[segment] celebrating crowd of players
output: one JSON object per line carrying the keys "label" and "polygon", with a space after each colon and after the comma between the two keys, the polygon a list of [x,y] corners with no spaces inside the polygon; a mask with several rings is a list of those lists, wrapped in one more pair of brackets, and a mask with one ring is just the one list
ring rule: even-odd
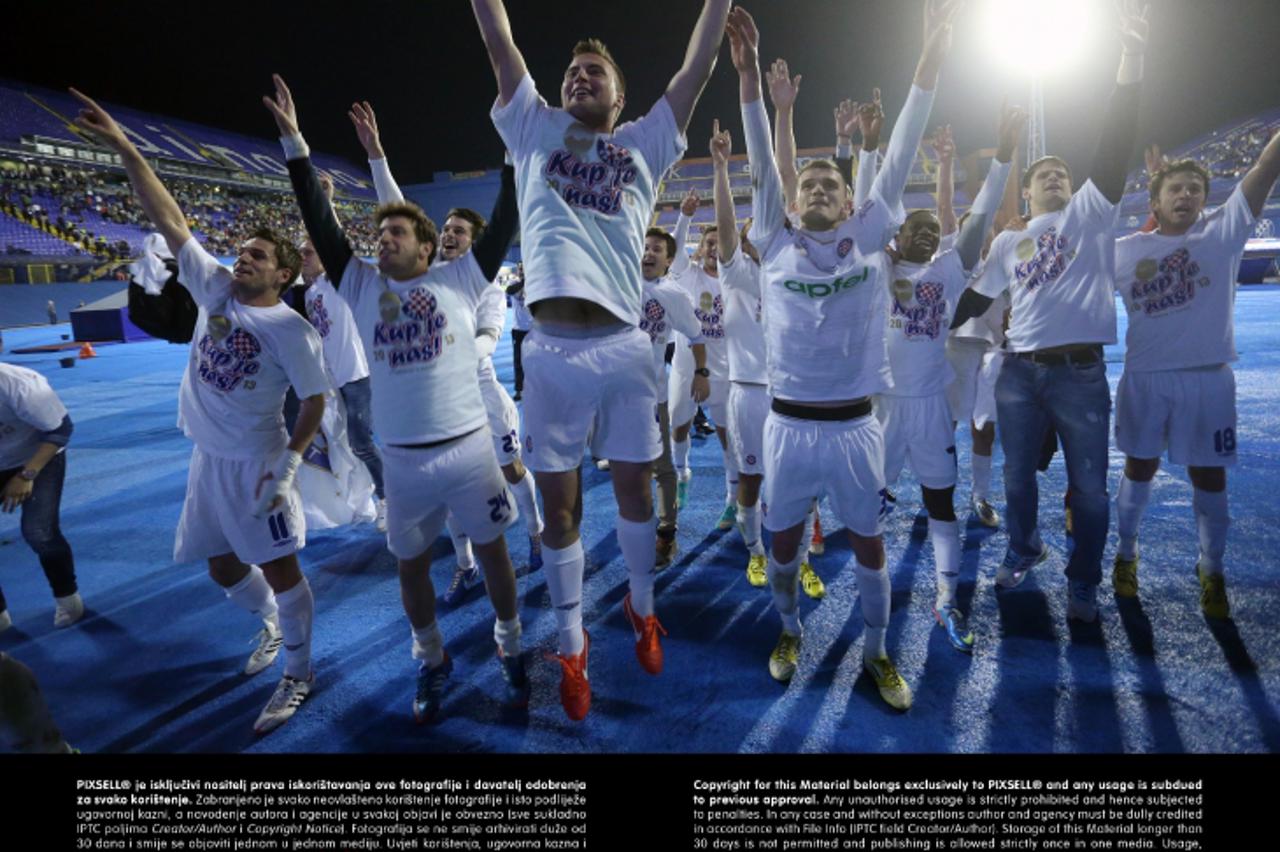
{"label": "celebrating crowd of players", "polygon": [[[447,598],[482,578],[495,613],[494,636],[509,705],[526,705],[531,692],[506,529],[521,514],[554,606],[562,707],[576,721],[589,712],[591,639],[583,625],[582,458],[608,460],[618,511],[614,524],[630,587],[623,606],[641,669],[656,676],[664,666],[653,579],[674,557],[677,513],[687,495],[689,428],[697,403],[711,411],[725,453],[726,502],[720,527],[738,526],[748,551],[747,581],[769,587],[782,629],[767,662],[773,679],[791,680],[805,642],[797,594],[824,594],[806,556],[818,500],[850,537],[863,620],[863,663],[887,704],[905,711],[913,698],[886,645],[891,593],[882,534],[898,473],[908,464],[920,483],[936,568],[935,622],[958,651],[971,652],[975,637],[956,597],[961,549],[955,502],[957,421],[974,429],[972,512],[986,526],[1001,523],[988,499],[994,422],[1003,448],[1008,549],[994,582],[1011,589],[1049,552],[1038,535],[1036,470],[1047,435],[1056,433],[1066,461],[1074,536],[1067,566],[1067,617],[1094,622],[1109,520],[1107,476],[1111,407],[1102,347],[1116,340],[1115,293],[1130,314],[1124,375],[1117,395],[1116,443],[1127,458],[1118,496],[1119,542],[1112,577],[1116,596],[1137,595],[1140,521],[1162,453],[1190,469],[1201,548],[1195,566],[1206,616],[1228,617],[1222,563],[1228,524],[1225,469],[1236,459],[1232,318],[1238,257],[1280,170],[1280,143],[1273,140],[1221,208],[1204,213],[1209,175],[1193,161],[1167,162],[1151,176],[1152,229],[1116,240],[1118,207],[1135,141],[1148,15],[1129,0],[1119,14],[1122,57],[1094,161],[1080,178],[1057,156],[1031,163],[1021,180],[1029,216],[996,222],[1024,116],[1016,107],[1001,111],[992,166],[967,216],[958,223],[951,206],[950,133],[934,138],[942,161],[937,210],[903,210],[903,191],[929,115],[960,0],[928,0],[914,81],[880,158],[880,97],[836,108],[837,156],[796,165],[790,121],[800,82],[780,60],[762,75],[754,19],[727,0],[705,0],[682,65],[649,111],[623,125],[626,80],[603,43],[579,41],[561,82],[561,108],[548,106],[529,74],[500,0],[471,0],[499,87],[491,117],[510,155],[493,217],[454,209],[441,230],[394,186],[369,104],[354,104],[350,117],[369,156],[379,193],[377,262],[357,258],[309,157],[290,90],[279,76],[265,103],[277,125],[309,238],[300,246],[265,228],[243,242],[234,268],[221,267],[190,234],[184,214],[120,127],[85,94],[79,124],[120,155],[143,209],[172,252],[200,312],[180,397],[180,422],[195,444],[174,559],[203,560],[229,599],[265,622],[247,672],[265,670],[283,645],[286,672],[255,726],[262,733],[288,720],[316,682],[310,656],[314,600],[297,558],[307,531],[294,478],[333,387],[342,389],[348,420],[379,436],[380,451],[362,436],[359,451],[376,484],[418,668],[412,711],[420,722],[438,716],[452,666],[437,620],[429,552],[447,525],[460,558]],[[683,249],[696,198],[686,200],[675,236],[650,226],[660,178],[685,154],[685,130],[726,35],[740,90],[742,134],[752,173],[751,221],[735,222],[728,167],[735,143],[721,116],[711,139],[716,224],[704,228],[693,263]],[[517,227],[522,235],[524,299],[534,318],[522,345],[523,414],[496,381],[490,359],[506,313],[495,279]],[[5,508],[32,511],[43,473],[67,440],[54,404],[19,437],[1,437]],[[301,270],[312,284],[306,321],[280,299]],[[290,433],[280,413],[288,387],[301,402]],[[39,384],[15,379],[0,388],[12,396]],[[766,87],[776,110],[776,137],[763,101]],[[662,352],[677,340],[669,378]]]}

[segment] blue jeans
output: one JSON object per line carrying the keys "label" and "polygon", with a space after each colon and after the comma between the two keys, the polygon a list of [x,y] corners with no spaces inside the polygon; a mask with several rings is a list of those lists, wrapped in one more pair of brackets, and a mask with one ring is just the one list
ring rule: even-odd
{"label": "blue jeans", "polygon": [[348,440],[353,452],[366,466],[374,483],[376,496],[380,499],[385,498],[382,461],[373,439],[371,417],[371,389],[369,377],[347,383],[340,388],[346,409],[347,419]]}
{"label": "blue jeans", "polygon": [[[31,496],[21,506],[21,532],[24,539],[37,555],[55,597],[70,596],[78,591],[71,548],[60,530],[59,513],[66,468],[65,452],[60,452],[49,461],[34,481]],[[21,468],[0,471],[0,483],[4,483],[20,472]],[[0,611],[7,607],[2,591],[0,592]]]}
{"label": "blue jeans", "polygon": [[1069,579],[1096,584],[1101,581],[1101,564],[1109,522],[1107,474],[1111,402],[1104,362],[1048,366],[1010,355],[1005,358],[995,389],[1001,443],[1005,456],[1006,515],[1010,549],[1022,558],[1038,555],[1042,545],[1037,526],[1038,502],[1037,465],[1047,428],[1051,425],[1058,433],[1067,467],[1075,543],[1065,572]]}

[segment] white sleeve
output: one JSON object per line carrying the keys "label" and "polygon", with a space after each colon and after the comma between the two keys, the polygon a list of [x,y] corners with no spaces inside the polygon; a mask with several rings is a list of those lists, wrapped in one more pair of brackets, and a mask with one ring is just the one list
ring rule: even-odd
{"label": "white sleeve", "polygon": [[1005,232],[998,236],[992,245],[987,258],[982,261],[974,272],[970,287],[982,295],[994,299],[1006,291],[1010,284],[1003,260],[1003,254],[1010,243],[1009,239],[1001,239],[1011,232]]}
{"label": "white sleeve", "polygon": [[691,218],[686,216],[681,212],[678,217],[676,226],[673,235],[676,245],[676,253],[670,268],[670,275],[681,276],[689,269],[691,262],[686,248],[688,233],[691,223]]}
{"label": "white sleeve", "polygon": [[913,84],[906,102],[891,133],[884,161],[877,176],[873,187],[884,199],[896,221],[901,221],[906,217],[902,206],[902,198],[918,148],[923,137],[933,101],[934,91],[926,91]]}
{"label": "white sleeve", "polygon": [[702,324],[695,314],[693,304],[685,289],[669,281],[665,281],[654,288],[653,293],[661,305],[672,328],[687,338],[690,343],[702,343]]}
{"label": "white sleeve", "polygon": [[622,144],[636,149],[649,169],[655,187],[670,167],[680,159],[687,147],[687,141],[682,131],[678,128],[669,103],[664,94],[644,116],[619,128],[617,134]]}
{"label": "white sleeve", "polygon": [[493,355],[497,344],[500,332],[496,332],[491,328],[487,328],[479,331],[475,338],[475,348],[478,362]]}
{"label": "white sleeve", "polygon": [[404,201],[404,197],[391,173],[386,157],[369,161],[370,167],[379,203],[384,204]]}
{"label": "white sleeve", "polygon": [[741,251],[737,251],[731,261],[718,264],[721,284],[724,288],[739,290],[755,298],[760,298],[761,294],[758,265]]}
{"label": "white sleeve", "polygon": [[476,311],[476,323],[477,333],[486,329],[493,330],[500,336],[505,325],[506,309],[506,298],[502,289],[491,285],[482,297]]}
{"label": "white sleeve", "polygon": [[858,167],[855,177],[854,208],[861,206],[870,194],[877,172],[879,161],[879,150],[868,151],[859,147]]}
{"label": "white sleeve", "polygon": [[770,124],[762,99],[742,104],[741,112],[753,184],[752,205],[753,220],[748,239],[763,253],[774,236],[782,229],[786,221],[786,206],[783,200],[783,190],[772,147]]}
{"label": "white sleeve", "polygon": [[191,294],[194,301],[201,307],[209,307],[220,304],[230,296],[233,278],[232,271],[221,265],[193,236],[183,245],[178,254],[179,272],[178,280]]}
{"label": "white sleeve", "polygon": [[302,333],[290,333],[278,336],[282,351],[277,353],[278,360],[299,399],[323,394],[332,388],[324,365],[321,338],[314,328],[299,316],[299,327]]}
{"label": "white sleeve", "polygon": [[1230,196],[1222,205],[1207,216],[1207,227],[1216,233],[1226,246],[1236,252],[1240,251],[1252,234],[1257,223],[1257,219],[1244,196],[1241,185],[1237,184]]}
{"label": "white sleeve", "polygon": [[1002,163],[993,158],[981,188],[970,208],[971,215],[994,215],[1001,203],[1012,166],[1012,162],[1008,163]]}
{"label": "white sleeve", "polygon": [[67,415],[67,411],[62,402],[42,375],[36,374],[31,381],[24,381],[22,376],[16,384],[14,397],[11,402],[14,412],[20,420],[41,432],[48,432],[56,429]]}
{"label": "white sleeve", "polygon": [[550,108],[538,93],[532,77],[526,73],[507,104],[500,106],[496,100],[490,116],[503,142],[515,160],[519,161],[536,142],[535,132],[539,119],[550,112]]}

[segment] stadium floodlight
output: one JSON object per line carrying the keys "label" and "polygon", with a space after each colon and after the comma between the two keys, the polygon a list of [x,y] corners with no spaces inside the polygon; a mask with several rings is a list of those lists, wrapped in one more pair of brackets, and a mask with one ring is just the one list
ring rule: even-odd
{"label": "stadium floodlight", "polygon": [[1104,16],[1104,7],[1111,5],[1105,0],[983,0],[981,11],[981,29],[984,34],[984,51],[1004,69],[1033,77],[1043,77],[1078,65],[1091,48],[1097,46],[1101,20]]}

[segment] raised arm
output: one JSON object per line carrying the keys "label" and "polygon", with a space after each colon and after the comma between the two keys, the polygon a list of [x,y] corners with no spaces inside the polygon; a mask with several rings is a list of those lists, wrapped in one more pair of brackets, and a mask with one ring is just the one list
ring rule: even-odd
{"label": "raised arm", "polygon": [[956,247],[963,266],[967,271],[976,266],[980,258],[982,248],[996,212],[1001,206],[1010,171],[1016,145],[1025,125],[1026,114],[1019,106],[1009,107],[1005,103],[1002,107],[998,131],[998,143],[997,150],[981,189],[971,206],[969,215],[957,238]]}
{"label": "raised arm", "polygon": [[884,118],[880,89],[874,87],[872,102],[854,105],[857,122],[863,141],[859,149],[858,160],[859,164],[854,183],[854,207],[858,209],[870,194],[875,181],[880,163],[879,144]]}
{"label": "raised arm", "polygon": [[944,125],[938,129],[932,141],[937,159],[936,190],[936,209],[943,237],[956,231],[957,223],[954,206],[954,164],[955,146],[950,125]]}
{"label": "raised arm", "polygon": [[472,252],[484,276],[491,281],[496,278],[519,226],[519,220],[514,166],[504,163],[500,180],[500,190],[486,228],[472,248]]}
{"label": "raised arm", "polygon": [[786,207],[781,180],[771,147],[769,121],[763,105],[758,53],[759,34],[753,19],[742,7],[735,7],[729,17],[727,28],[734,66],[738,73],[743,125],[753,182],[752,206],[753,210],[752,241],[763,253],[765,240],[785,225]]}
{"label": "raised arm", "polygon": [[399,202],[404,200],[404,196],[393,177],[381,142],[376,116],[370,103],[366,101],[353,103],[348,115],[354,126],[359,140],[367,155],[379,203]]}
{"label": "raised arm", "polygon": [[734,206],[729,182],[728,165],[731,149],[731,137],[727,130],[721,131],[718,118],[713,123],[713,133],[710,143],[710,149],[714,170],[714,199],[718,241],[718,251],[720,263],[724,264],[732,261],[739,247],[739,240],[737,231]]}
{"label": "raised arm", "polygon": [[280,135],[290,177],[306,229],[333,286],[339,289],[348,264],[354,255],[348,239],[341,227],[331,204],[325,194],[309,156],[309,149],[300,133],[296,109],[290,90],[279,75],[273,75],[275,96],[263,96],[262,101],[275,120]]}
{"label": "raised arm", "polygon": [[670,81],[665,96],[674,116],[676,125],[683,132],[687,127],[698,99],[713,69],[724,34],[727,16],[732,0],[705,0],[702,11],[695,26],[687,48],[683,64]]}
{"label": "raised arm", "polygon": [[1246,174],[1241,183],[1241,190],[1255,218],[1261,214],[1266,200],[1280,175],[1280,133],[1274,133],[1256,163]]}
{"label": "raised arm", "polygon": [[788,65],[784,59],[777,59],[765,74],[771,101],[774,105],[776,125],[774,132],[775,158],[783,187],[785,205],[790,207],[795,201],[798,178],[796,163],[797,148],[794,133],[793,110],[802,77],[798,75],[790,78]]}
{"label": "raised arm", "polygon": [[690,189],[682,200],[676,226],[673,233],[673,237],[676,243],[677,250],[669,271],[673,277],[678,277],[684,274],[689,268],[691,264],[687,249],[688,234],[693,216],[696,212],[700,202],[700,198],[696,189]]}
{"label": "raised arm", "polygon": [[1118,204],[1123,196],[1129,162],[1136,146],[1138,118],[1144,55],[1147,43],[1149,6],[1138,10],[1137,0],[1124,0],[1120,15],[1120,33],[1123,49],[1121,60],[1116,79],[1117,85],[1111,96],[1103,122],[1103,130],[1089,177],[1099,190],[1112,204]]}
{"label": "raised arm", "polygon": [[192,237],[183,211],[135,146],[111,116],[94,101],[73,87],[70,91],[83,105],[75,123],[120,156],[131,184],[144,212],[164,239],[174,257]]}
{"label": "raised arm", "polygon": [[914,159],[926,126],[940,67],[950,50],[952,31],[952,20],[962,4],[962,0],[926,0],[924,18],[924,45],[917,67],[911,91],[891,134],[884,161],[873,186],[892,211],[901,211],[901,201]]}
{"label": "raised arm", "polygon": [[508,18],[502,0],[472,0],[472,8],[491,62],[499,88],[498,104],[503,107],[511,100],[521,79],[528,73],[525,62],[513,39]]}

